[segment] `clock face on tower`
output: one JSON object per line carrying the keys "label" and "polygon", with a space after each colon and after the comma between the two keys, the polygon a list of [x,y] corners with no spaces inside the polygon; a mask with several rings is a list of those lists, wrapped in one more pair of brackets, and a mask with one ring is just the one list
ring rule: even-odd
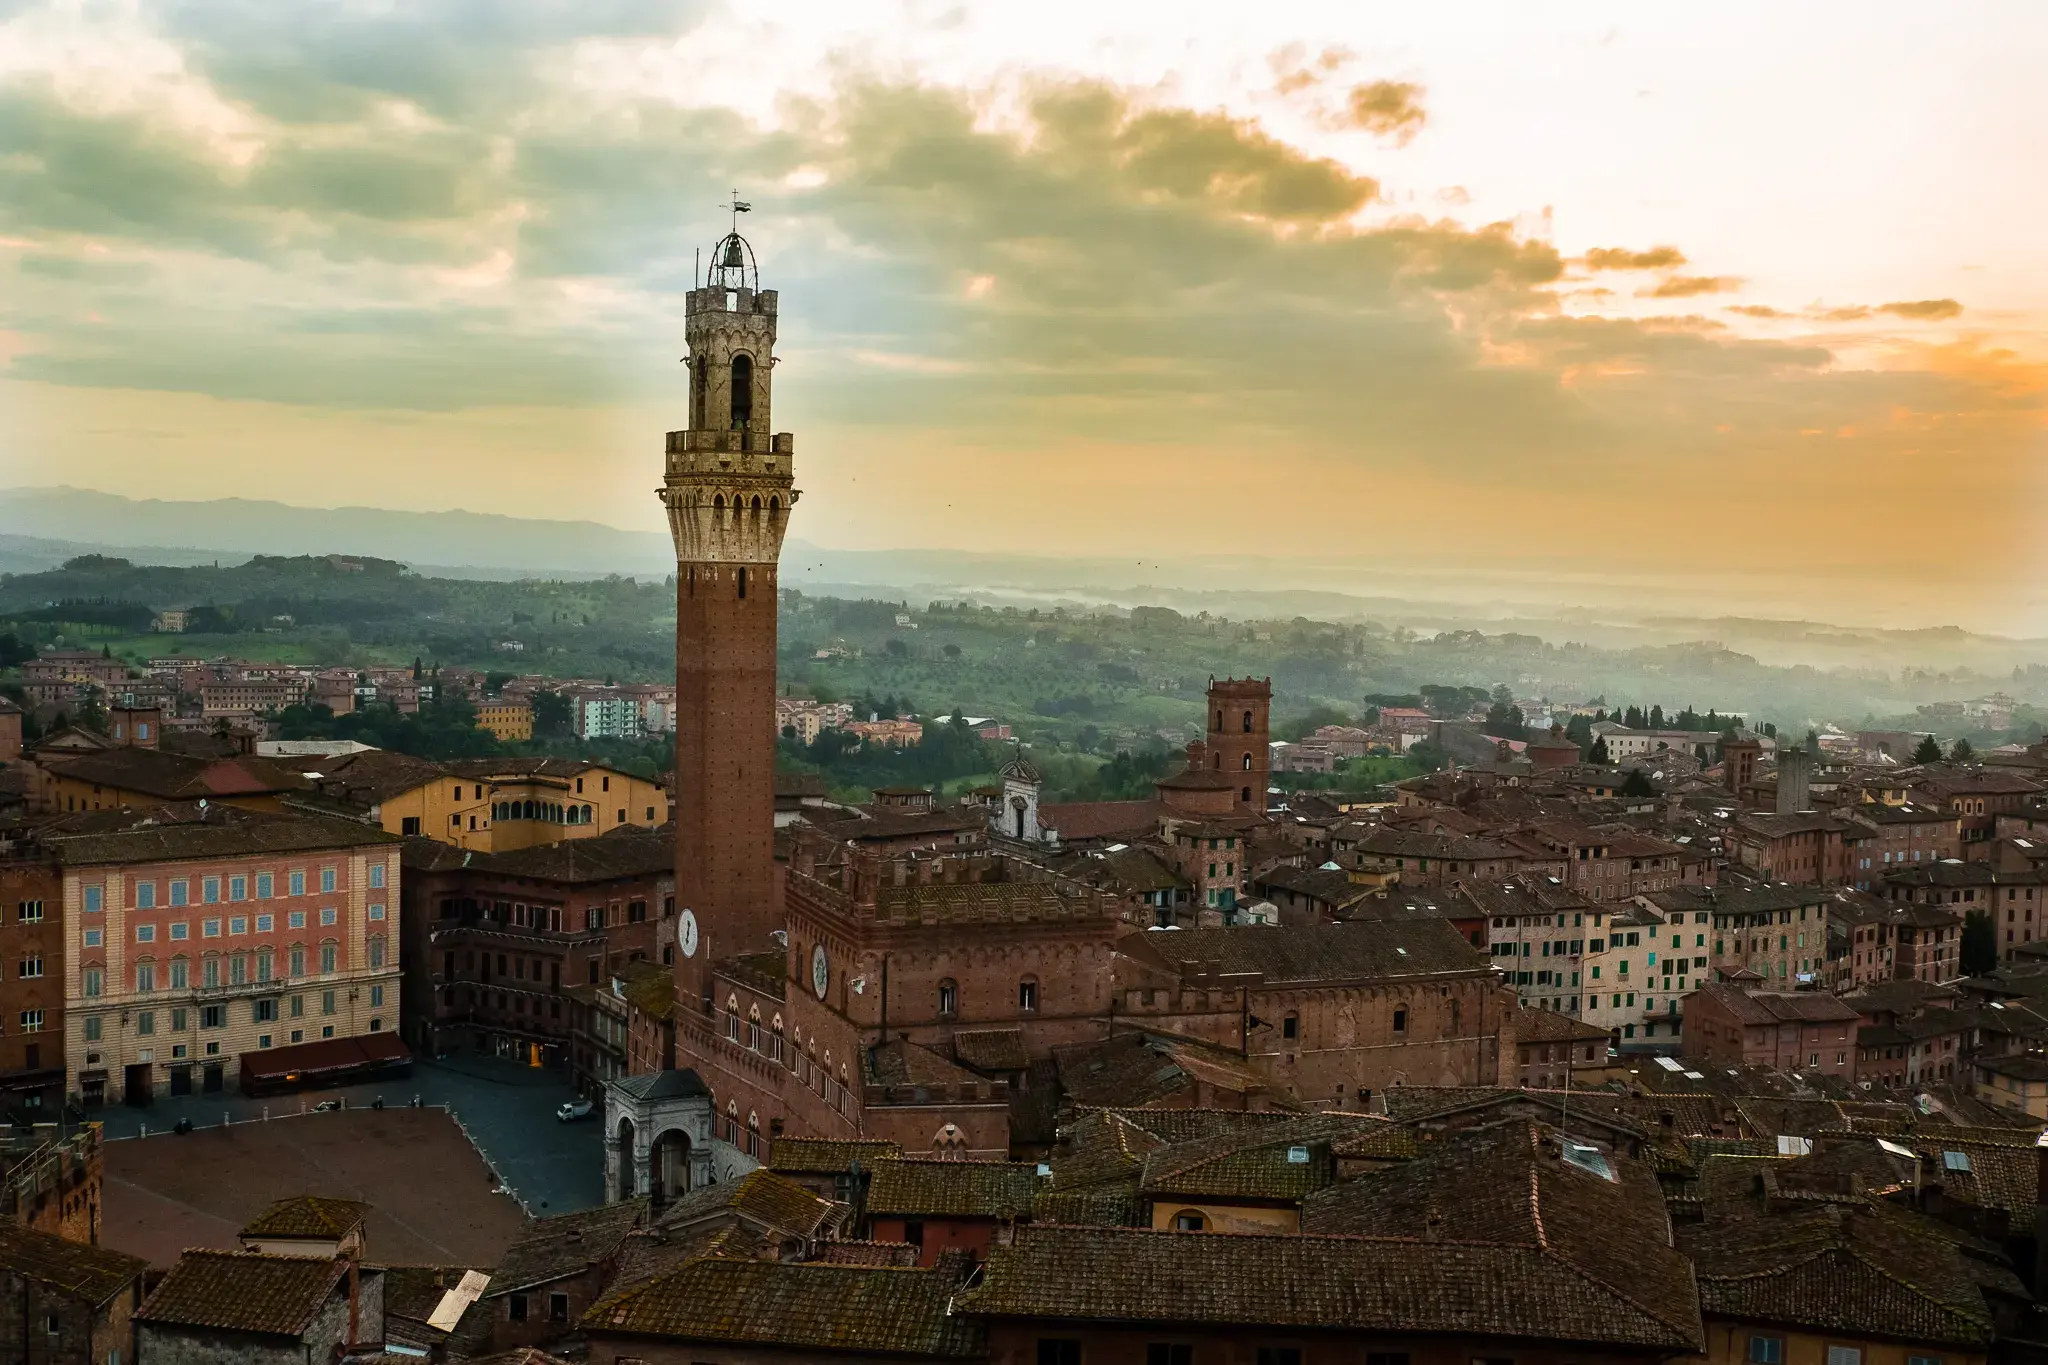
{"label": "clock face on tower", "polygon": [[825,948],[821,945],[814,945],[811,966],[811,982],[814,992],[821,1001],[825,998],[829,982],[829,973],[828,960]]}
{"label": "clock face on tower", "polygon": [[681,914],[678,933],[680,949],[685,957],[692,957],[697,949],[699,936],[698,924],[692,910],[685,908]]}

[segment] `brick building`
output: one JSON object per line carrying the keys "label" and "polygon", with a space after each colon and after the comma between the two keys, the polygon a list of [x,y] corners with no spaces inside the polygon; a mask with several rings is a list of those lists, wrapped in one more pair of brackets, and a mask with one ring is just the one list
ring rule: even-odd
{"label": "brick building", "polygon": [[136,1359],[155,1365],[211,1365],[229,1359],[244,1365],[298,1365],[311,1360],[336,1360],[383,1335],[385,1271],[359,1263],[353,1256],[323,1257],[195,1249],[186,1251],[134,1314]]}
{"label": "brick building", "polygon": [[1134,1024],[1144,1022],[1235,1050],[1270,1074],[1288,1096],[1305,1102],[1360,1108],[1391,1085],[1497,1084],[1514,1044],[1516,1002],[1500,985],[1490,962],[1444,919],[1422,918],[1371,923],[1211,929],[1135,935],[1119,944],[1117,1018]]}
{"label": "brick building", "polygon": [[1717,983],[1704,986],[1685,998],[1684,1057],[1719,1067],[1762,1066],[1785,1072],[1812,1072],[1856,1080],[1858,1010],[1825,993],[1746,992],[1735,986]]}
{"label": "brick building", "polygon": [[0,863],[0,969],[9,984],[0,1004],[0,1089],[10,1107],[41,1108],[57,1106],[64,1094],[64,1009],[65,943],[61,868],[49,851],[31,843]]}
{"label": "brick building", "polygon": [[137,1257],[0,1221],[0,1340],[9,1343],[7,1358],[19,1365],[115,1365],[135,1359],[132,1316],[141,1304],[146,1263]]}
{"label": "brick building", "polygon": [[1505,837],[1503,841],[1533,857],[1561,864],[1563,883],[1596,902],[1610,902],[1664,889],[1701,874],[1702,864],[1686,857],[1684,847],[1624,830],[1599,829],[1574,821],[1557,820],[1534,823]]}
{"label": "brick building", "polygon": [[1723,840],[1731,860],[1769,880],[1796,883],[1839,884],[1849,879],[1844,836],[1849,827],[1846,821],[1828,814],[1802,812],[1787,814],[1740,814],[1727,828]]}
{"label": "brick building", "polygon": [[1605,1077],[1609,1067],[1609,1038],[1607,1030],[1564,1014],[1545,1010],[1526,1010],[1517,1020],[1517,1083],[1525,1088],[1566,1088],[1574,1084],[1589,1084]]}
{"label": "brick building", "polygon": [[1894,805],[1874,802],[1847,808],[1848,822],[1869,828],[1876,837],[1862,841],[1848,868],[1849,880],[1860,890],[1875,890],[1884,877],[1897,869],[1962,857],[1960,816],[1954,812],[1914,803]]}
{"label": "brick building", "polygon": [[[674,1038],[677,1060],[703,1075],[741,1147],[764,1147],[756,1133],[896,1139],[907,1153],[951,1152],[959,1141],[969,1153],[999,1157],[1009,1150],[1007,1094],[1035,1058],[1047,1058],[1055,1045],[1100,1037],[1110,1007],[1112,954],[1120,923],[1116,897],[1006,853],[883,857],[796,828],[788,872],[786,947],[775,954],[725,955],[685,924],[679,948]],[[633,1071],[654,1068],[650,1055],[630,1062]],[[966,1034],[980,1050],[962,1053]]]}
{"label": "brick building", "polygon": [[1211,678],[1207,695],[1208,728],[1202,743],[1207,768],[1226,776],[1238,787],[1237,798],[1241,805],[1263,812],[1266,806],[1270,764],[1270,709],[1272,696],[1270,679]]}
{"label": "brick building", "polygon": [[456,1047],[553,1063],[568,1062],[575,1022],[570,988],[606,985],[629,963],[672,964],[675,949],[674,850],[665,832],[626,827],[599,838],[573,840],[501,853],[468,854],[429,840],[409,840],[403,854],[407,1037],[428,1053]]}
{"label": "brick building", "polygon": [[399,1029],[398,840],[357,822],[251,812],[216,806],[171,808],[85,821],[80,828],[45,832],[62,869],[64,1050],[70,1093],[88,1103],[222,1089],[241,1054],[286,1048]]}

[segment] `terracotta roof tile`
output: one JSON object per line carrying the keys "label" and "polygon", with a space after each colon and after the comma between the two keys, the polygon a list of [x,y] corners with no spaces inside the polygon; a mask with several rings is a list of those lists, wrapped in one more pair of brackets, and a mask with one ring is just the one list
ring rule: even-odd
{"label": "terracotta roof tile", "polygon": [[[1611,1179],[1560,1159],[1556,1131],[1526,1120],[1513,1120],[1446,1138],[1412,1162],[1379,1170],[1311,1195],[1302,1207],[1304,1231],[1414,1237],[1426,1245],[1475,1243],[1528,1249],[1547,1264],[1540,1274],[1547,1282],[1565,1278],[1610,1300],[1602,1310],[1617,1328],[1637,1319],[1659,1323],[1672,1334],[1698,1340],[1699,1320],[1690,1267],[1670,1246],[1670,1227],[1656,1173],[1649,1165],[1616,1154],[1605,1157]],[[1531,1284],[1533,1297],[1547,1292]]]}
{"label": "terracotta roof tile", "polygon": [[1025,1070],[1031,1065],[1020,1028],[959,1030],[952,1037],[954,1056],[962,1064],[983,1072],[1004,1072]]}
{"label": "terracotta roof tile", "polygon": [[307,1195],[277,1200],[242,1229],[241,1236],[256,1238],[341,1238],[362,1225],[369,1211],[369,1205],[355,1201]]}
{"label": "terracotta roof tile", "polygon": [[194,1249],[187,1251],[134,1316],[137,1322],[293,1337],[305,1332],[347,1272],[347,1260]]}
{"label": "terracotta roof tile", "polygon": [[1232,927],[1149,933],[1124,940],[1133,956],[1148,954],[1185,973],[1214,962],[1221,973],[1258,975],[1268,984],[1404,978],[1429,975],[1475,975],[1490,970],[1485,959],[1446,919],[1420,918],[1356,924],[1321,924],[1269,927]]}
{"label": "terracotta roof tile", "polygon": [[1693,1260],[1702,1309],[1713,1314],[1829,1332],[1980,1348],[1992,1342],[1995,1328],[1979,1287],[1951,1240],[1920,1227],[1918,1216],[1878,1204],[1830,1204],[1688,1226],[1680,1231],[1680,1245]]}
{"label": "terracotta roof tile", "polygon": [[899,1145],[891,1140],[843,1140],[785,1137],[775,1137],[771,1143],[769,1168],[787,1174],[840,1174],[850,1172],[857,1162],[862,1169],[871,1169],[878,1161],[902,1156]]}
{"label": "terracotta roof tile", "polygon": [[9,1221],[0,1222],[0,1267],[59,1293],[97,1306],[134,1283],[148,1266],[144,1260],[108,1249],[80,1244]]}
{"label": "terracotta roof tile", "polygon": [[582,1322],[591,1334],[619,1333],[677,1340],[780,1347],[804,1351],[834,1350],[950,1357],[977,1356],[983,1347],[974,1324],[948,1311],[955,1281],[937,1271],[889,1267],[701,1259],[634,1291],[595,1306]]}
{"label": "terracotta roof tile", "polygon": [[79,866],[226,858],[250,854],[303,852],[400,843],[399,837],[356,821],[316,816],[260,813],[215,806],[205,811],[203,819],[158,824],[140,816],[127,828],[76,834],[48,831],[44,834],[64,863]]}
{"label": "terracotta roof tile", "polygon": [[1028,1212],[1041,1184],[1034,1164],[913,1159],[879,1161],[874,1167],[866,1201],[867,1212],[927,1217],[980,1217],[1009,1220]]}
{"label": "terracotta roof tile", "polygon": [[1211,1323],[1297,1329],[1470,1334],[1695,1350],[1702,1338],[1691,1288],[1659,1317],[1606,1286],[1589,1280],[1540,1246],[1483,1241],[1431,1241],[1411,1237],[1273,1236],[1032,1225],[1019,1229],[1010,1245],[993,1247],[980,1284],[958,1295],[955,1306],[965,1314],[1118,1323]]}
{"label": "terracotta roof tile", "polygon": [[844,1206],[823,1198],[785,1176],[765,1168],[756,1168],[737,1178],[701,1188],[670,1204],[655,1221],[659,1228],[681,1228],[704,1218],[731,1214],[786,1235],[814,1239],[843,1216]]}
{"label": "terracotta roof tile", "polygon": [[527,1289],[579,1273],[613,1256],[627,1235],[643,1224],[648,1212],[647,1200],[639,1199],[531,1221],[506,1251],[493,1274],[486,1298]]}

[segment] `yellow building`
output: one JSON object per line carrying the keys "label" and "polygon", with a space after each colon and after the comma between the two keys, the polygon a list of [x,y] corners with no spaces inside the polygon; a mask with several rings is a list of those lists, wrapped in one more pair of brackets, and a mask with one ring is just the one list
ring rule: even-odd
{"label": "yellow building", "polygon": [[57,814],[201,800],[256,810],[277,811],[285,798],[310,786],[289,764],[251,756],[207,758],[151,748],[126,746],[97,749],[70,749],[54,744],[37,750],[31,759],[32,797],[38,810]]}
{"label": "yellow building", "polygon": [[2034,1052],[2000,1057],[1980,1057],[1975,1063],[1974,1093],[1977,1098],[2022,1112],[2033,1118],[2048,1120],[2048,1057]]}
{"label": "yellow building", "polygon": [[488,700],[478,704],[476,708],[477,724],[502,741],[522,741],[531,739],[533,731],[533,711],[531,705],[523,701]]}
{"label": "yellow building", "polygon": [[317,783],[319,806],[344,808],[394,834],[423,836],[476,852],[500,852],[595,836],[626,825],[654,828],[670,820],[668,792],[659,784],[598,763],[556,758],[477,759],[438,763],[380,750],[329,759]]}

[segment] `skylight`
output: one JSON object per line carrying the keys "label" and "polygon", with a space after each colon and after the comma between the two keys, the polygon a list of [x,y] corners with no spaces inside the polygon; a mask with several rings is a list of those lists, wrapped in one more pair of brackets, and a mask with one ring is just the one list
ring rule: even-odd
{"label": "skylight", "polygon": [[1617,1178],[1611,1165],[1605,1155],[1598,1148],[1561,1138],[1561,1155],[1564,1162],[1610,1182],[1615,1182]]}

